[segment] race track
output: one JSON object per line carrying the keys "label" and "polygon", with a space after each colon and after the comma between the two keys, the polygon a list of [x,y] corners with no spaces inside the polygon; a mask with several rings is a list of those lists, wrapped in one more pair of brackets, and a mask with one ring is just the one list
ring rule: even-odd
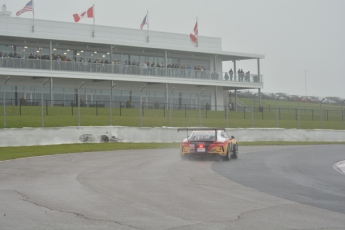
{"label": "race track", "polygon": [[[104,152],[57,155],[0,162],[0,230],[27,229],[147,229],[345,229],[345,214],[334,199],[344,199],[344,189],[340,192],[344,185],[345,175],[336,171],[323,160],[321,152],[327,149],[327,156],[339,157],[338,151],[345,146],[297,147],[271,146],[273,147],[241,147],[239,159],[228,162],[198,161],[180,161],[178,149]],[[328,204],[324,207],[304,201],[318,199]],[[279,194],[292,184],[288,197]],[[317,175],[311,177],[315,171],[313,166],[322,166]],[[294,189],[298,189],[297,196],[305,197],[303,201],[295,198]],[[299,158],[291,157],[298,151],[305,154]],[[309,189],[319,196],[307,196]],[[314,148],[320,149],[320,153],[313,155]],[[293,158],[300,163],[296,165],[290,163]],[[308,162],[308,155],[310,161],[304,170],[303,162]],[[329,158],[330,164],[335,159]]]}

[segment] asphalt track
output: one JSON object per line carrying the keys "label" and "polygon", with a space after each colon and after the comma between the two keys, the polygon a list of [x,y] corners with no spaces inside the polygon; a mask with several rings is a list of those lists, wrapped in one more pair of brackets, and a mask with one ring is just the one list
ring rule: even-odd
{"label": "asphalt track", "polygon": [[86,229],[345,229],[344,203],[345,199],[345,175],[333,169],[333,164],[344,159],[344,146],[299,146],[241,147],[239,159],[228,162],[216,162],[204,160],[181,161],[177,149],[105,152],[57,155],[0,162],[0,230],[27,229],[69,229],[73,230]]}

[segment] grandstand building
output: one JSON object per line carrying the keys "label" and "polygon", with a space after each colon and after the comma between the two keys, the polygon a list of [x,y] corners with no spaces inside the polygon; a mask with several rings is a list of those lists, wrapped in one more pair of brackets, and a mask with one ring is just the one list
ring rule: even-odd
{"label": "grandstand building", "polygon": [[[171,97],[175,105],[191,108],[208,104],[215,110],[223,110],[229,90],[258,89],[259,93],[263,85],[263,77],[260,72],[260,59],[264,59],[263,55],[223,51],[221,38],[198,36],[198,44],[191,41],[188,34],[181,34],[103,26],[95,26],[85,24],[43,20],[20,18],[11,16],[4,8],[0,18],[0,81],[1,87],[7,99],[17,101],[21,98],[28,100],[39,100],[43,94],[44,100],[49,100],[51,105],[59,104],[70,105],[64,101],[82,100],[86,105],[92,104],[96,101],[109,101],[111,92],[113,96],[112,101],[119,102],[138,102],[141,95],[145,104],[167,103]],[[236,66],[237,61],[257,59],[257,73],[238,76]],[[234,74],[231,79],[228,73],[222,71],[223,62],[233,62]],[[81,96],[78,100],[78,90]]]}

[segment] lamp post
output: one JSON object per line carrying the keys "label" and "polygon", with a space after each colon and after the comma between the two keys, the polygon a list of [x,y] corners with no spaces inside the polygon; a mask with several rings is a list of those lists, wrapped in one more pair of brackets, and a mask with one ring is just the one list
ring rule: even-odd
{"label": "lamp post", "polygon": [[7,82],[10,78],[9,75],[5,80],[3,84],[3,106],[4,110],[3,108],[4,112],[4,128],[6,128],[6,107],[5,92],[5,86]]}
{"label": "lamp post", "polygon": [[46,78],[45,81],[42,83],[41,88],[41,105],[42,109],[41,107],[42,119],[42,127],[44,127],[44,106],[43,93],[44,85],[46,84],[47,80]]}
{"label": "lamp post", "polygon": [[258,94],[254,94],[252,97],[252,128],[254,128],[254,104],[255,96]]}
{"label": "lamp post", "polygon": [[84,84],[84,82],[82,82],[80,86],[78,88],[78,126],[80,126],[80,89]]}
{"label": "lamp post", "polygon": [[145,85],[143,85],[140,91],[140,127],[142,127],[142,93],[143,89],[147,86]]}
{"label": "lamp post", "polygon": [[307,99],[307,85],[306,76],[306,72],[310,70],[305,70],[305,87],[306,101]]}
{"label": "lamp post", "polygon": [[109,105],[110,109],[110,126],[112,126],[112,117],[113,119],[112,112],[112,107],[113,103],[112,105],[113,101],[112,103],[113,95],[113,89],[116,85],[117,84],[112,81],[111,82],[111,86],[110,97],[110,107]]}
{"label": "lamp post", "polygon": [[298,129],[300,129],[300,102],[302,98],[301,96],[298,101]]}
{"label": "lamp post", "polygon": [[201,127],[201,115],[200,106],[201,108],[200,103],[200,97],[204,90],[205,89],[202,89],[198,96],[198,100],[199,114],[199,127]]}
{"label": "lamp post", "polygon": [[276,99],[276,128],[278,128],[278,113],[277,102],[280,97],[280,94]]}
{"label": "lamp post", "polygon": [[341,126],[341,127],[344,131],[344,118],[343,109],[343,105],[345,101],[344,99],[340,106],[341,111],[340,112]]}
{"label": "lamp post", "polygon": [[322,129],[322,102],[323,102],[325,98],[323,98],[320,102],[320,129]]}
{"label": "lamp post", "polygon": [[172,106],[171,99],[171,95],[175,88],[176,87],[173,87],[170,92],[169,96],[170,102],[170,127],[172,127]]}

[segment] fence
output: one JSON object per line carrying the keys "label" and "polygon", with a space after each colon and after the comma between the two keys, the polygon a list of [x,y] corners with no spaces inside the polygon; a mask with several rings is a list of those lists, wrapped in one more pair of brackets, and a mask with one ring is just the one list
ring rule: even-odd
{"label": "fence", "polygon": [[90,103],[86,103],[82,101],[67,101],[33,100],[17,99],[19,100],[2,99],[0,102],[0,119],[4,121],[2,127],[7,128],[36,127],[86,126],[106,126],[110,125],[125,126],[134,126],[157,127],[163,126],[182,127],[195,127],[199,126],[212,127],[247,128],[290,128],[313,129],[344,129],[344,110],[340,109],[332,109],[288,108],[281,107],[273,108],[269,106],[265,107],[238,107],[237,111],[224,107],[216,107],[208,104],[204,105],[167,103],[130,102],[112,101],[97,101]]}

